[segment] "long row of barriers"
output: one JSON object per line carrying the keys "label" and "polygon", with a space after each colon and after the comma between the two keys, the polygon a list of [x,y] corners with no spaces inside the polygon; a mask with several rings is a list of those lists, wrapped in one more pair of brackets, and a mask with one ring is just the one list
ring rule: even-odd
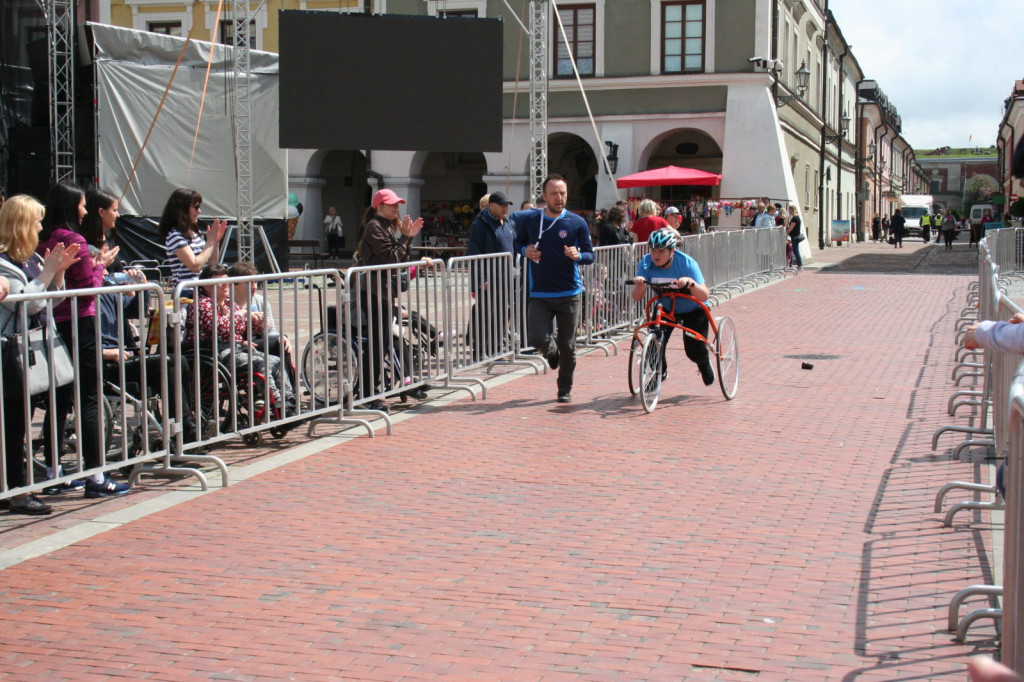
{"label": "long row of barriers", "polygon": [[[949,400],[948,413],[954,417],[961,408],[969,408],[968,423],[940,427],[933,436],[933,449],[937,449],[939,437],[946,433],[963,433],[967,438],[951,450],[954,457],[971,448],[980,448],[1003,462],[1001,476],[1005,487],[1001,491],[997,481],[957,481],[944,486],[936,495],[934,512],[941,513],[946,494],[960,489],[971,493],[971,499],[950,506],[943,518],[944,526],[951,526],[954,515],[964,510],[1004,511],[1002,584],[969,585],[954,596],[949,607],[948,626],[958,641],[964,641],[972,624],[991,619],[1001,626],[1001,656],[1004,663],[1016,670],[1024,669],[1024,593],[1023,589],[1024,545],[1020,537],[1024,527],[1024,477],[1024,363],[1021,356],[992,350],[965,350],[961,345],[968,327],[982,320],[1008,321],[1024,311],[1007,293],[1019,281],[1024,269],[1024,229],[1007,228],[988,232],[979,247],[979,278],[969,291],[968,302],[957,322],[957,350],[952,378],[958,389]],[[973,597],[983,597],[988,603],[960,617],[960,609]],[[969,382],[968,388],[960,388],[965,379]]]}
{"label": "long row of barriers", "polygon": [[[30,406],[19,419],[30,436],[22,449],[4,448],[0,499],[65,483],[94,473],[121,470],[135,483],[145,476],[192,476],[207,488],[203,464],[219,468],[223,485],[228,485],[228,469],[214,451],[224,442],[240,438],[252,445],[302,427],[311,438],[320,424],[356,424],[375,436],[371,420],[384,419],[389,435],[393,425],[381,402],[388,399],[417,400],[428,390],[447,389],[486,399],[485,376],[498,365],[520,365],[539,373],[548,368],[528,345],[525,322],[528,296],[520,263],[510,253],[372,266],[196,280],[168,291],[156,282],[7,297],[4,306],[44,301],[43,319],[53,319],[53,307],[62,300],[96,299],[98,316],[72,320],[73,338],[65,339],[80,367],[79,347],[95,348],[92,361],[104,369],[95,387],[83,387],[77,376],[74,385],[33,397],[0,384],[0,399]],[[684,237],[679,248],[697,258],[713,296],[711,304],[785,275],[785,236],[781,228],[725,231]],[[586,289],[577,344],[617,354],[617,341],[629,334],[644,313],[624,284],[648,249],[646,244],[597,247],[594,264],[581,268]],[[81,395],[100,394],[101,463],[89,463],[83,436]],[[42,447],[47,423],[53,432],[68,395],[73,395],[62,447]],[[24,483],[8,481],[7,462],[24,468]],[[22,309],[23,327],[36,324]],[[4,357],[0,357],[0,375],[8,376]],[[79,334],[91,335],[93,344],[82,344]],[[0,427],[6,427],[7,409],[0,413]]]}

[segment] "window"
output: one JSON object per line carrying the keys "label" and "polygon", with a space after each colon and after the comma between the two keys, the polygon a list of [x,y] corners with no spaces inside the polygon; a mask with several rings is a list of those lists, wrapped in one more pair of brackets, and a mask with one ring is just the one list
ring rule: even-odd
{"label": "window", "polygon": [[[218,42],[227,45],[234,45],[235,28],[233,20],[220,20],[220,29],[218,33]],[[256,35],[257,31],[255,21],[250,21],[249,32],[249,47],[253,50],[257,49]]]}
{"label": "window", "polygon": [[567,48],[556,20],[552,26],[552,35],[555,42],[555,78],[573,77],[572,58],[575,57],[578,70],[581,76],[593,76],[595,72],[595,5],[581,5],[561,6],[558,11],[571,51]]}
{"label": "window", "polygon": [[441,18],[452,17],[477,18],[486,18],[486,0],[427,0],[427,15]]}
{"label": "window", "polygon": [[182,37],[182,27],[180,21],[163,21],[159,22],[147,22],[147,31],[171,36]]}
{"label": "window", "polygon": [[680,2],[667,2],[662,4],[662,73],[699,73],[705,71],[704,56],[705,30],[705,0],[689,0]]}

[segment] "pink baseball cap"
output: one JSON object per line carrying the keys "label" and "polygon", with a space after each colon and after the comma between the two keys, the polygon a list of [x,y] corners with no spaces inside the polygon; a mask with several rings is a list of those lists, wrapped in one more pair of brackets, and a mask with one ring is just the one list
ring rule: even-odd
{"label": "pink baseball cap", "polygon": [[374,194],[372,201],[372,208],[376,209],[381,204],[386,204],[390,205],[395,204],[405,204],[406,200],[399,197],[392,189],[381,189]]}

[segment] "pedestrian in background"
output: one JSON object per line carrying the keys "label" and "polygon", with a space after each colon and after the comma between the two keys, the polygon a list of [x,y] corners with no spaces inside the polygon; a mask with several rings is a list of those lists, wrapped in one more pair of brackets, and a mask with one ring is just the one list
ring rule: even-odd
{"label": "pedestrian in background", "polygon": [[793,252],[793,259],[796,264],[797,272],[802,271],[803,267],[800,251],[800,244],[804,239],[802,232],[802,221],[798,213],[797,206],[791,204],[788,209],[789,215],[789,220],[787,232],[792,244]]}
{"label": "pedestrian in background", "polygon": [[639,218],[633,221],[631,229],[634,243],[645,243],[648,241],[650,234],[659,229],[670,226],[667,221],[658,215],[659,209],[658,204],[651,199],[645,199],[638,205],[638,212]]}
{"label": "pedestrian in background", "polygon": [[904,234],[905,220],[900,209],[896,209],[890,221],[890,229],[894,246],[894,248],[902,248],[902,242]]}
{"label": "pedestrian in background", "polygon": [[323,223],[328,256],[330,258],[340,258],[343,244],[343,224],[341,219],[336,213],[336,208],[332,206],[325,217]]}
{"label": "pedestrian in background", "polygon": [[663,216],[669,226],[681,234],[682,215],[679,209],[674,206],[669,206],[664,209]]}
{"label": "pedestrian in background", "polygon": [[[512,304],[511,291],[505,286],[511,282],[511,273],[508,267],[509,263],[503,260],[475,260],[470,262],[470,288],[475,298],[467,332],[467,342],[471,345],[474,362],[499,354],[509,323],[509,311]],[[514,253],[515,228],[508,215],[511,202],[501,190],[486,195],[488,202],[476,217],[469,230],[468,257],[491,254]]]}
{"label": "pedestrian in background", "polygon": [[957,226],[957,222],[951,210],[947,209],[944,216],[940,227],[942,235],[945,241],[945,247],[948,251],[953,249],[953,241],[955,238]]}

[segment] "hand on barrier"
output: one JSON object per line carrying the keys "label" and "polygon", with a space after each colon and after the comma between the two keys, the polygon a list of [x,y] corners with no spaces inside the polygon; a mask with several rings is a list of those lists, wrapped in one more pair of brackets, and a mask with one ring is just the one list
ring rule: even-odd
{"label": "hand on barrier", "polygon": [[969,675],[971,682],[1021,682],[1024,678],[1014,671],[1001,663],[995,661],[989,656],[980,655],[969,657]]}

